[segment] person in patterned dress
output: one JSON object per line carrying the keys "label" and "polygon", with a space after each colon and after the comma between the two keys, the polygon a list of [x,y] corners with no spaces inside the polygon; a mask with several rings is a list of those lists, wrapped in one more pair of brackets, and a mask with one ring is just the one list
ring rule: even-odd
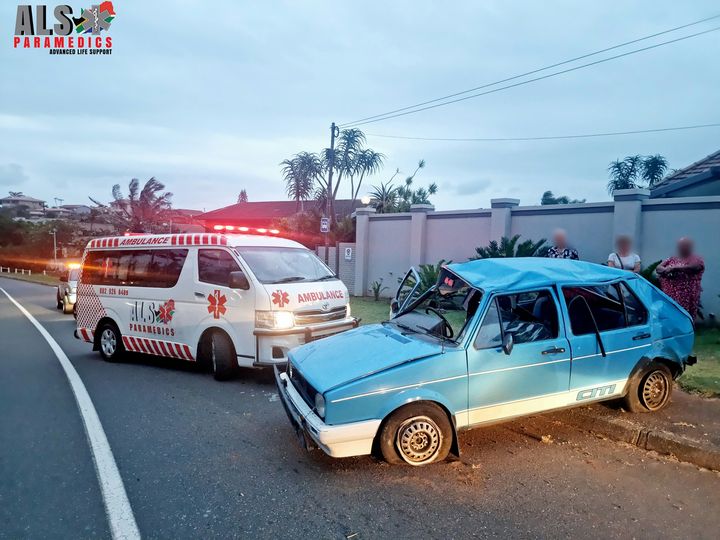
{"label": "person in patterned dress", "polygon": [[661,289],[685,309],[694,320],[697,315],[700,300],[702,276],[705,268],[703,258],[695,254],[693,241],[689,238],[683,237],[678,240],[677,247],[677,255],[665,260],[655,269],[660,281]]}
{"label": "person in patterned dress", "polygon": [[556,229],[553,234],[553,245],[549,246],[546,257],[553,258],[571,259],[578,260],[579,258],[578,251],[567,244],[567,232],[563,229]]}

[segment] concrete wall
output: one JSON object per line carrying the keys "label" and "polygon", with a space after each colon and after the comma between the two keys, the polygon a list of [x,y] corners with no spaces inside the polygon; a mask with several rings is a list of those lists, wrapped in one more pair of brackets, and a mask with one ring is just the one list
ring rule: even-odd
{"label": "concrete wall", "polygon": [[375,214],[374,208],[357,209],[357,231],[354,264],[354,280],[349,290],[356,295],[367,295],[369,283],[380,278],[387,287],[386,295],[394,294],[398,280],[410,266],[437,262],[442,259],[462,262],[474,255],[476,246],[485,246],[493,239],[519,234],[522,239],[549,239],[554,229],[560,227],[567,230],[571,244],[579,251],[581,259],[604,264],[618,234],[629,234],[634,238],[635,246],[645,265],[674,254],[676,240],[683,235],[695,239],[697,252],[705,258],[706,270],[703,282],[704,291],[702,299],[705,313],[720,313],[720,239],[720,197],[688,197],[669,199],[650,199],[647,189],[617,190],[613,201],[598,203],[540,206],[520,206],[517,199],[493,199],[490,209],[482,209],[436,212],[428,205],[413,207],[412,212],[400,214]]}

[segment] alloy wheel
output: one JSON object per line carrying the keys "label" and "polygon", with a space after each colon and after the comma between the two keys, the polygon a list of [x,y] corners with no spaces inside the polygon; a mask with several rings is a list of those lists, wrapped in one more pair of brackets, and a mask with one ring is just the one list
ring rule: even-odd
{"label": "alloy wheel", "polygon": [[109,358],[113,356],[117,349],[117,339],[115,333],[109,328],[107,328],[102,332],[100,344],[103,352],[105,356]]}

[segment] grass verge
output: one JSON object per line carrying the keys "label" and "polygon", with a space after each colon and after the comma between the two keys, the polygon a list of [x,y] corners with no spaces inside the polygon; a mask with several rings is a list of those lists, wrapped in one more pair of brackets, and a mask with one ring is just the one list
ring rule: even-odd
{"label": "grass verge", "polygon": [[697,364],[688,368],[678,380],[679,385],[685,390],[707,396],[720,396],[720,329],[698,329],[696,333],[694,354],[699,358]]}
{"label": "grass verge", "polygon": [[388,319],[390,307],[389,299],[382,298],[377,302],[371,297],[351,297],[350,302],[352,315],[360,319],[362,325],[377,323]]}
{"label": "grass verge", "polygon": [[51,275],[34,274],[30,275],[26,274],[22,274],[8,273],[4,272],[0,273],[0,277],[25,281],[47,285],[56,286],[59,282],[58,277]]}

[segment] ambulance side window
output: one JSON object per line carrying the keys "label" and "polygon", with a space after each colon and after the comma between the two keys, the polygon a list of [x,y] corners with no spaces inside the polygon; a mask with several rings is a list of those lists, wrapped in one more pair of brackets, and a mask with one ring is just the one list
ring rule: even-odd
{"label": "ambulance side window", "polygon": [[215,249],[200,249],[198,253],[198,271],[199,281],[206,283],[229,287],[230,272],[241,270],[241,269],[229,253],[223,250]]}

